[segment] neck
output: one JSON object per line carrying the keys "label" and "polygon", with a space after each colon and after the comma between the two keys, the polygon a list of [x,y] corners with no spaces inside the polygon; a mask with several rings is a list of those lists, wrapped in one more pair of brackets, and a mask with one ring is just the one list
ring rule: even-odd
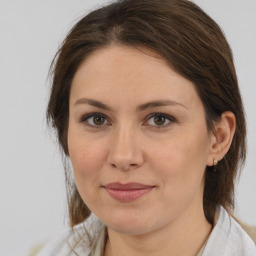
{"label": "neck", "polygon": [[161,228],[145,234],[135,235],[124,234],[113,231],[115,230],[108,229],[108,234],[109,238],[106,245],[105,252],[105,256],[116,256],[120,255],[125,256],[140,256],[149,255],[153,256],[157,255],[165,256],[169,255],[176,256],[180,255],[187,256],[193,256],[197,254],[207,239],[211,231],[212,227],[207,221],[204,215],[203,206],[195,207],[189,211],[184,211],[185,213],[177,218],[176,220]]}

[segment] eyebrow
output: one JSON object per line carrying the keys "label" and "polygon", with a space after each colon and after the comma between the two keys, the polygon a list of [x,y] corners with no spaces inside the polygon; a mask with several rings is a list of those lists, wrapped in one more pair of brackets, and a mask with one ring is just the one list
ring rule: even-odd
{"label": "eyebrow", "polygon": [[186,109],[187,109],[187,107],[181,103],[176,102],[171,100],[157,100],[155,101],[149,102],[141,105],[137,107],[138,112],[139,111],[143,111],[147,109],[152,108],[166,106],[180,106]]}
{"label": "eyebrow", "polygon": [[99,101],[91,99],[85,98],[80,98],[82,99],[78,99],[75,103],[74,105],[86,104],[102,109],[110,111],[113,111],[110,107],[103,103]]}
{"label": "eyebrow", "polygon": [[[150,108],[153,108],[165,106],[180,106],[186,109],[187,109],[187,107],[181,103],[170,100],[156,100],[138,106],[136,109],[136,111],[141,112],[139,111],[144,111]],[[101,102],[93,99],[85,98],[81,98],[76,101],[74,105],[86,104],[102,109],[114,112],[112,108]]]}

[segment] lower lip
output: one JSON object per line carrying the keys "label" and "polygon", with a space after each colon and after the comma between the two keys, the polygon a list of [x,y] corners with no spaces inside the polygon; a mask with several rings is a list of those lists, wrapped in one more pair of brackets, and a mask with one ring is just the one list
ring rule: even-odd
{"label": "lower lip", "polygon": [[120,190],[105,188],[109,195],[118,200],[124,202],[128,202],[133,201],[141,197],[149,192],[153,189],[153,187],[149,187],[149,188],[142,189],[126,190]]}

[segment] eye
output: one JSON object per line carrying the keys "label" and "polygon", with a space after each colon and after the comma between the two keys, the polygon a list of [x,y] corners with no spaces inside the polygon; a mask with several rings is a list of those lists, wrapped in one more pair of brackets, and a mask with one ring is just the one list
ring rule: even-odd
{"label": "eye", "polygon": [[81,119],[81,122],[85,123],[86,125],[97,128],[101,126],[107,125],[108,123],[107,119],[106,118],[103,114],[97,113],[94,113],[86,115]]}
{"label": "eye", "polygon": [[169,125],[176,120],[172,117],[166,114],[160,113],[156,113],[151,115],[150,115],[147,121],[147,125],[154,126],[157,128],[163,128]]}

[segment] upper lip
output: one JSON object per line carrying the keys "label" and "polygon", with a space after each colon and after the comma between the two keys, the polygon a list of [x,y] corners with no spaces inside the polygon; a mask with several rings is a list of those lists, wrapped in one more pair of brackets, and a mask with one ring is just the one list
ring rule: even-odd
{"label": "upper lip", "polygon": [[143,189],[152,188],[156,186],[149,185],[138,183],[130,182],[132,183],[122,184],[118,182],[113,182],[115,183],[110,183],[106,185],[104,185],[105,188],[117,190],[130,190]]}

